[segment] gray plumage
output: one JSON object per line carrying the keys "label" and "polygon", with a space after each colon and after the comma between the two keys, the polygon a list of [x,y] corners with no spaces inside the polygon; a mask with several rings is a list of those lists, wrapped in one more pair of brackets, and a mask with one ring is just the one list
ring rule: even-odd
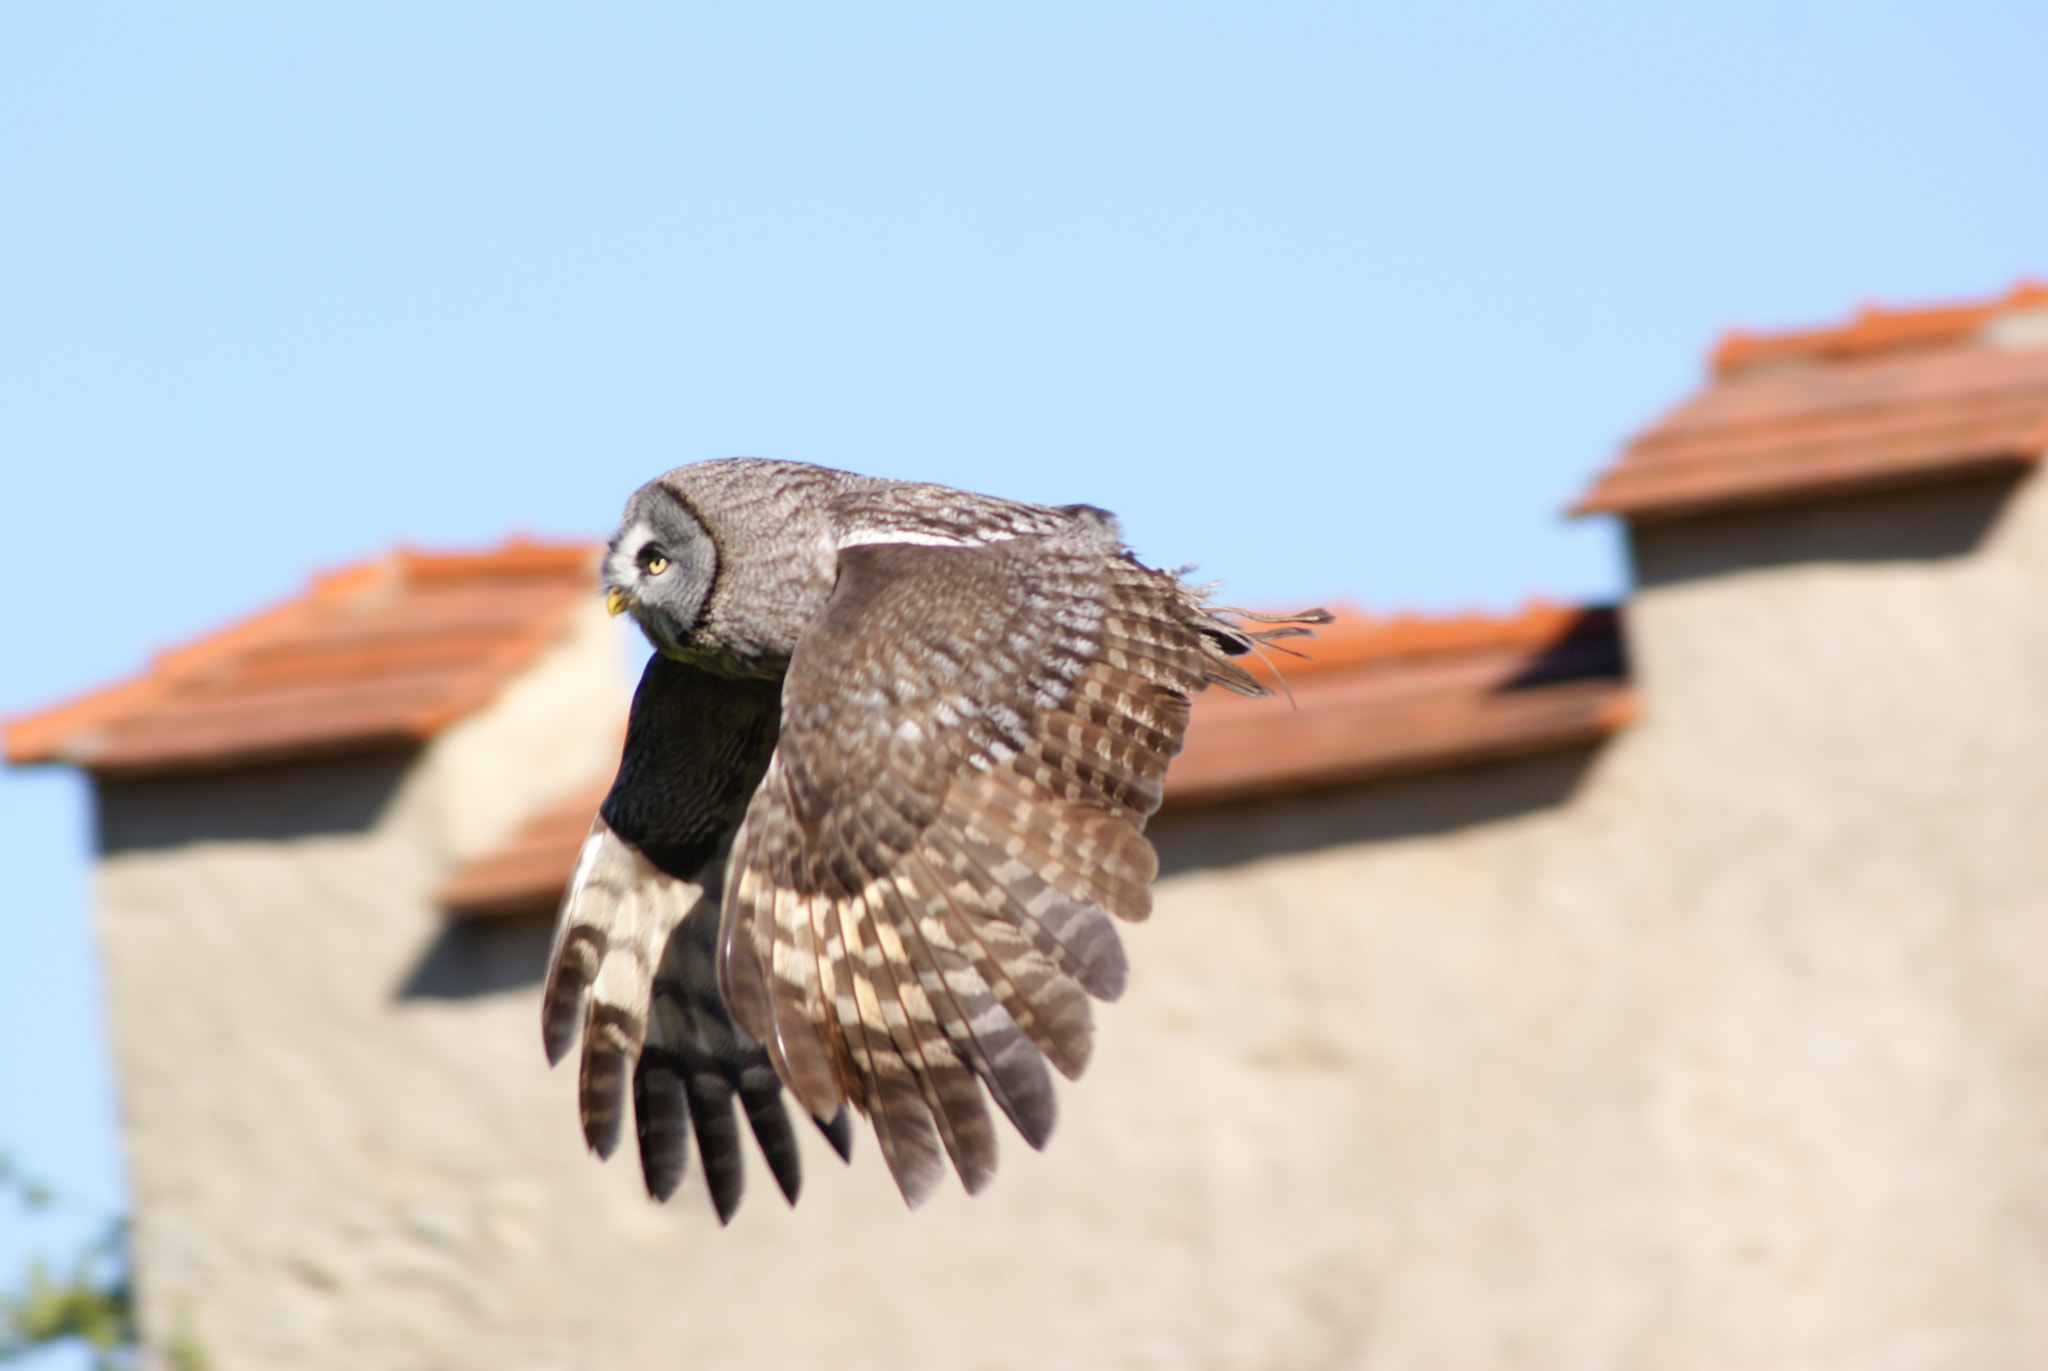
{"label": "gray plumage", "polygon": [[790,1201],[801,1179],[781,1086],[847,1154],[846,1105],[865,1113],[905,1200],[920,1203],[953,1167],[971,1193],[993,1178],[997,1154],[984,1091],[1034,1148],[1044,1145],[1056,1117],[1048,1064],[1072,1079],[1087,1065],[1091,1001],[1121,994],[1127,968],[1112,918],[1144,919],[1157,862],[1142,832],[1187,725],[1190,697],[1212,683],[1251,696],[1268,692],[1232,658],[1329,617],[1314,610],[1247,631],[1204,605],[1199,591],[1128,556],[1111,515],[1086,506],[1050,508],[792,463],[741,459],[681,467],[635,492],[603,564],[611,607],[630,610],[657,650],[636,693],[620,772],[585,845],[559,921],[542,1011],[548,1056],[558,1061],[583,1026],[582,1115],[589,1145],[608,1156],[621,1132],[629,1073],[645,1182],[662,1199],[677,1185],[693,1127],[721,1221],[731,1216],[741,1185],[735,1097]]}

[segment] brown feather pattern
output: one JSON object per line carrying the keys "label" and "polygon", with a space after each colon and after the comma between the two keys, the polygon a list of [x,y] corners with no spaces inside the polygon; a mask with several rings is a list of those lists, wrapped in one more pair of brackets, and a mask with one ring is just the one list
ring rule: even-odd
{"label": "brown feather pattern", "polygon": [[1089,997],[1113,999],[1124,987],[1127,964],[1111,918],[1144,919],[1157,863],[1142,833],[1187,725],[1189,696],[1211,683],[1263,693],[1225,654],[1236,646],[1185,585],[1122,556],[1102,525],[1080,517],[1061,534],[965,547],[866,544],[841,551],[838,583],[823,613],[798,641],[784,684],[781,742],[736,839],[725,932],[727,1000],[745,1029],[770,1045],[779,1072],[814,1114],[847,1100],[871,1116],[881,1150],[907,1200],[920,1203],[942,1180],[947,1157],[971,1193],[993,1176],[996,1158],[983,1087],[1033,1147],[1043,1144],[1056,1115],[1045,1062],[1072,1078],[1085,1069],[1093,1036]]}

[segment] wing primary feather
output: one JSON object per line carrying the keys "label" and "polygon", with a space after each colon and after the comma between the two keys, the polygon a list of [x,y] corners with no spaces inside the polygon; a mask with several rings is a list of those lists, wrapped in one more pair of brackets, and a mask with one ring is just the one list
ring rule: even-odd
{"label": "wing primary feather", "polygon": [[836,1116],[845,1098],[826,1044],[823,1013],[814,1010],[818,961],[809,948],[811,932],[807,915],[799,919],[799,898],[770,862],[783,861],[786,838],[780,832],[758,837],[764,827],[772,829],[780,822],[772,809],[788,802],[779,766],[773,765],[733,845],[735,870],[729,874],[724,897],[718,979],[728,1005],[743,1029],[766,1046],[779,1075],[808,1113],[820,1119]]}
{"label": "wing primary feather", "polygon": [[687,1169],[689,1124],[689,1108],[683,1084],[682,1066],[675,1056],[663,1049],[644,1050],[633,1081],[634,1115],[643,1180],[650,1196],[663,1203],[672,1197]]}
{"label": "wing primary feather", "polygon": [[1156,871],[1156,857],[1139,828],[1108,813],[1060,803],[1030,778],[1013,771],[981,777],[955,791],[948,801],[962,811],[966,840],[983,849],[1020,859],[1027,853],[1038,858],[1037,875],[1075,899],[1104,909],[1130,921],[1142,921],[1150,912],[1149,880]]}
{"label": "wing primary feather", "polygon": [[594,819],[579,850],[576,866],[565,893],[552,944],[542,999],[543,1044],[551,1066],[559,1063],[574,1043],[583,1018],[587,992],[597,976],[608,949],[614,916],[624,895],[628,877],[617,869],[626,859],[625,847],[601,817]]}
{"label": "wing primary feather", "polygon": [[543,994],[543,1044],[550,1066],[558,1065],[576,1040],[583,1015],[586,994],[603,956],[603,936],[596,929],[569,928],[552,955]]}
{"label": "wing primary feather", "polygon": [[707,1059],[693,1063],[683,1082],[689,1101],[689,1111],[713,1205],[721,1226],[729,1223],[741,1200],[744,1189],[744,1170],[732,1083]]}
{"label": "wing primary feather", "polygon": [[843,1162],[851,1162],[854,1132],[851,1114],[843,1107],[829,1121],[812,1116],[814,1124]]}
{"label": "wing primary feather", "polygon": [[883,875],[870,885],[862,902],[867,913],[867,929],[880,953],[877,971],[900,1010],[901,1021],[885,1017],[901,1057],[909,1064],[939,1131],[946,1150],[969,1195],[978,1193],[993,1179],[997,1166],[997,1151],[993,1131],[975,1074],[956,1050],[912,966],[905,936],[905,926],[915,926],[903,909],[893,878]]}
{"label": "wing primary feather", "polygon": [[637,1045],[632,1042],[622,1016],[607,1006],[592,1005],[590,1021],[586,1024],[584,1048],[578,1084],[579,1116],[587,1147],[601,1159],[608,1159],[615,1151],[621,1134],[629,1071],[637,1055]]}
{"label": "wing primary feather", "polygon": [[[834,980],[829,996],[865,1087],[866,1106],[880,1149],[906,1203],[915,1209],[931,1196],[946,1173],[937,1125],[908,1061],[898,1054],[888,1035],[875,986],[859,962],[863,947],[853,899],[828,897],[814,901],[814,908],[828,911],[837,928],[820,934]],[[842,972],[846,985],[836,984]]]}
{"label": "wing primary feather", "polygon": [[[1042,1059],[965,960],[954,956],[955,974],[964,984],[957,989],[942,970],[925,934],[923,910],[946,898],[942,890],[929,889],[929,870],[915,858],[895,878],[879,883],[900,973],[912,977],[924,1017],[911,1022],[927,1034],[925,1055],[928,1066],[935,1052],[942,1060],[932,1073],[939,1099],[934,1101],[952,1121],[957,1147],[953,1161],[971,1195],[992,1178],[996,1167],[996,1144],[981,1093],[983,1086],[1027,1139],[1044,1137],[1051,1124],[1050,1091]],[[978,1012],[970,1014],[962,1001],[963,988]]]}
{"label": "wing primary feather", "polygon": [[[1001,892],[1008,921],[1014,923],[1039,951],[1095,998],[1111,1001],[1122,995],[1129,967],[1119,935],[1104,908],[1105,897],[1071,874],[1075,859],[1027,829],[1012,830],[1006,847],[999,848],[969,824],[953,839],[959,866],[979,873],[983,888]],[[1127,909],[1141,894],[1113,886],[1107,899],[1119,899]],[[1041,864],[1036,870],[1022,860],[1026,852],[1040,857]],[[984,809],[977,811],[986,822],[999,818]]]}
{"label": "wing primary feather", "polygon": [[783,1101],[781,1086],[772,1069],[764,1066],[742,1070],[738,1083],[738,1094],[741,1107],[778,1187],[790,1205],[796,1204],[802,1183],[801,1158],[794,1131]]}
{"label": "wing primary feather", "polygon": [[669,935],[701,897],[702,887],[659,870],[599,816],[585,839],[558,921],[543,1000],[543,1039],[552,1060],[559,1060],[574,1038],[575,1008],[581,1005],[583,1048],[578,1081],[579,1113],[586,1142],[601,1158],[615,1151],[622,1129],[629,1091],[648,1029],[655,969]]}
{"label": "wing primary feather", "polygon": [[1127,982],[1128,964],[1122,944],[1108,915],[1093,901],[1076,898],[1027,867],[1015,876],[998,876],[995,869],[1017,862],[1007,854],[969,839],[961,844],[964,857],[1008,894],[1011,918],[1037,949],[1097,1000],[1113,1001],[1120,997]]}
{"label": "wing primary feather", "polygon": [[[852,914],[860,946],[846,951],[872,988],[877,1019],[869,1023],[871,1032],[878,1026],[894,1045],[894,1058],[910,1072],[946,1151],[969,1194],[978,1193],[995,1176],[996,1149],[993,1131],[974,1072],[965,1064],[942,1023],[940,1012],[912,964],[908,940],[918,936],[891,868],[906,856],[880,823],[885,804],[874,797],[890,790],[883,786],[843,808],[841,837],[850,859],[844,871],[834,869],[832,883]],[[848,889],[851,880],[861,882],[859,889]]]}
{"label": "wing primary feather", "polygon": [[987,908],[987,900],[1004,898],[985,873],[978,883],[967,875],[975,866],[957,836],[934,829],[925,838],[930,851],[952,869],[957,884],[948,887],[951,942],[974,968],[1012,1019],[1060,1073],[1073,1080],[1086,1066],[1092,1034],[1092,1022],[1085,992],[1031,945],[1027,936]]}
{"label": "wing primary feather", "polygon": [[771,813],[778,826],[772,841],[764,841],[767,857],[765,880],[770,900],[774,953],[772,981],[775,1031],[785,1059],[795,1068],[805,1058],[818,1080],[796,1093],[816,1117],[845,1099],[860,1110],[869,1107],[856,1057],[858,1046],[849,1040],[840,1006],[833,945],[838,931],[824,922],[830,904],[816,894],[814,881],[799,889],[798,841],[785,830],[794,823],[794,800],[779,764],[771,764],[770,779],[777,786],[779,806]]}
{"label": "wing primary feather", "polygon": [[[753,929],[755,916],[750,905],[733,899],[721,917],[716,971],[719,996],[740,1030],[764,1045],[780,1076],[787,1077],[790,1073],[782,1058],[777,1039],[772,998],[768,978],[755,944]],[[737,889],[752,872],[733,873],[732,886]]]}
{"label": "wing primary feather", "polygon": [[[941,1014],[947,1030],[1004,1114],[1034,1151],[1043,1148],[1056,1122],[1057,1104],[1044,1058],[997,999],[970,959],[944,940],[944,925],[962,917],[952,906],[944,884],[919,852],[912,855],[916,871],[920,873],[926,915],[908,916],[905,943],[918,974],[927,984],[928,999],[951,1007],[951,1016]],[[932,936],[943,940],[935,948]]]}

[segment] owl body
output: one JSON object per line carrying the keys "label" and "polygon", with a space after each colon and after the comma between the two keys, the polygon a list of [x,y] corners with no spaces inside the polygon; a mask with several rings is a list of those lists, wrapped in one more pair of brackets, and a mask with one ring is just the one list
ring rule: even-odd
{"label": "owl body", "polygon": [[865,1114],[905,1199],[919,1203],[951,1169],[977,1191],[996,1170],[990,1101],[1034,1148],[1045,1143],[1056,1113],[1047,1065],[1072,1078],[1085,1067],[1092,1035],[1089,1002],[1121,993],[1127,968],[1112,918],[1144,918],[1156,862],[1142,832],[1187,724],[1189,697],[1212,683],[1249,695],[1267,691],[1233,659],[1329,616],[1314,610],[1250,631],[1208,609],[1195,589],[1128,556],[1111,515],[1084,505],[1053,508],[786,462],[737,459],[680,467],[635,492],[603,564],[609,605],[631,612],[657,650],[636,692],[620,774],[587,839],[559,919],[542,1014],[549,1057],[559,1059],[581,1026],[585,1046],[579,1090],[586,1138],[602,1156],[617,1143],[630,1093],[647,1188],[661,1199],[675,1188],[694,1133],[721,1220],[740,1197],[737,1099],[785,1195],[796,1198],[796,1151],[781,1096],[785,1087],[845,1155],[848,1105]]}

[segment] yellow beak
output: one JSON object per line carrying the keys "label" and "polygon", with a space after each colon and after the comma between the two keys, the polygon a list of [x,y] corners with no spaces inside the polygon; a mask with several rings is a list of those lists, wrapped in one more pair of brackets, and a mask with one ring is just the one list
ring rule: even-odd
{"label": "yellow beak", "polygon": [[606,592],[605,599],[605,604],[608,614],[615,617],[626,609],[628,603],[626,593],[618,587],[609,587]]}

